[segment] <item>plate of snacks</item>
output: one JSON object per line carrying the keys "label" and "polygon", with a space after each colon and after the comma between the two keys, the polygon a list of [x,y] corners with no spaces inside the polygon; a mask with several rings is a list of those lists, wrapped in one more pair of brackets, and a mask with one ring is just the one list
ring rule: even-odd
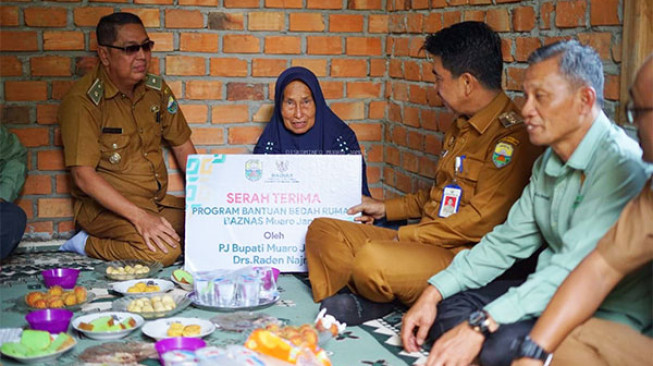
{"label": "plate of snacks", "polygon": [[138,314],[146,319],[152,319],[168,317],[173,315],[183,310],[190,304],[190,300],[181,294],[165,294],[161,295],[153,295],[127,296],[117,300],[112,303],[112,309],[115,311],[126,311],[132,313]]}
{"label": "plate of snacks", "polygon": [[112,280],[116,280],[120,281],[145,278],[151,277],[156,273],[162,269],[162,265],[160,262],[137,260],[121,260],[117,261],[114,261],[103,264],[96,267],[96,271],[102,275]]}
{"label": "plate of snacks", "polygon": [[61,308],[71,310],[75,310],[80,309],[82,305],[92,301],[95,299],[95,294],[87,291],[83,286],[77,286],[70,290],[65,290],[59,286],[54,286],[43,292],[37,291],[29,292],[24,298],[25,303],[29,309]]}
{"label": "plate of snacks", "polygon": [[140,315],[124,312],[104,312],[86,315],[73,319],[72,324],[75,329],[89,338],[99,340],[106,340],[119,339],[124,337],[140,327],[144,324],[144,320]]}
{"label": "plate of snacks", "polygon": [[173,317],[173,318],[160,319],[147,322],[142,329],[142,332],[146,335],[158,341],[162,339],[174,337],[189,337],[202,338],[214,332],[216,328],[212,322],[204,319],[194,318]]}
{"label": "plate of snacks", "polygon": [[31,364],[44,364],[57,358],[74,347],[76,343],[75,339],[66,333],[52,334],[46,331],[30,330],[24,330],[20,337],[20,341],[16,342],[4,342],[0,348],[1,353],[22,363]]}
{"label": "plate of snacks", "polygon": [[136,280],[129,280],[110,284],[110,289],[123,295],[150,294],[159,294],[171,291],[174,287],[174,284],[170,281],[158,279],[140,279]]}
{"label": "plate of snacks", "polygon": [[183,269],[180,268],[173,271],[171,275],[172,281],[184,290],[189,291],[193,291],[194,285],[193,275]]}

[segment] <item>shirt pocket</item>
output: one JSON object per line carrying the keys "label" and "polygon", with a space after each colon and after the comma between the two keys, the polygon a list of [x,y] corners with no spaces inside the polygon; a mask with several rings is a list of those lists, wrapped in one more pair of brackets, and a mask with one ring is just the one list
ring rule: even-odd
{"label": "shirt pocket", "polygon": [[99,141],[100,145],[100,150],[101,156],[99,166],[101,168],[108,171],[122,171],[125,165],[127,157],[126,155],[129,142],[129,136],[122,134],[102,134]]}
{"label": "shirt pocket", "polygon": [[463,161],[463,170],[457,174],[457,181],[463,191],[462,198],[462,203],[468,203],[475,194],[480,173],[484,166],[484,162],[473,158],[465,158]]}

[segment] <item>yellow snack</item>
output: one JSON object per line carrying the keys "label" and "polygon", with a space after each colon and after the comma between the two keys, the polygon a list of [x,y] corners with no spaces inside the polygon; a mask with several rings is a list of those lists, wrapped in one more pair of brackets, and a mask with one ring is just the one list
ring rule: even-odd
{"label": "yellow snack", "polygon": [[192,324],[193,325],[188,325],[184,327],[182,334],[183,336],[188,337],[199,336],[201,332],[201,328],[200,325]]}
{"label": "yellow snack", "polygon": [[184,327],[181,323],[175,322],[173,323],[172,323],[167,331],[167,335],[170,337],[178,337],[182,336],[184,328]]}

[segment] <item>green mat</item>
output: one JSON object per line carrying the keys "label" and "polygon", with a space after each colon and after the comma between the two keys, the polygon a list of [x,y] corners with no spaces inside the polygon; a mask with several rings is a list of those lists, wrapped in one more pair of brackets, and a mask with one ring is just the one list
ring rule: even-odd
{"label": "green mat", "polygon": [[[45,289],[40,277],[40,271],[44,269],[63,267],[77,268],[82,270],[77,284],[90,289],[108,289],[108,282],[101,274],[94,272],[94,268],[103,262],[71,253],[48,252],[16,254],[0,264],[0,328],[24,328],[28,326],[24,318],[28,311],[24,303],[23,296],[30,291],[41,291]],[[346,331],[324,345],[333,364],[339,366],[367,365],[382,366],[409,365],[422,362],[427,358],[425,353],[406,354],[400,346],[399,332],[402,313],[400,308],[382,319],[371,321],[359,327],[348,327]],[[278,282],[281,300],[272,306],[257,311],[283,320],[290,325],[299,325],[313,322],[318,311],[318,305],[314,303],[303,275],[282,274]],[[76,347],[52,363],[59,365],[83,365],[78,356],[87,348],[104,343],[100,341],[88,339],[75,332],[71,326],[70,331],[78,342]],[[204,339],[209,345],[222,346],[233,344],[243,344],[249,334],[225,331],[219,329]],[[174,316],[209,319],[221,313],[196,308],[192,305]],[[154,343],[154,341],[138,330],[118,342],[141,342]],[[170,267],[163,269],[156,277],[169,280],[172,270],[181,267],[181,261]],[[3,356],[0,362],[4,365],[17,365],[18,363]],[[107,306],[112,299],[100,299],[92,303]],[[147,365],[160,365],[157,360],[149,359],[140,363]],[[85,313],[80,310],[74,314],[78,316]]]}

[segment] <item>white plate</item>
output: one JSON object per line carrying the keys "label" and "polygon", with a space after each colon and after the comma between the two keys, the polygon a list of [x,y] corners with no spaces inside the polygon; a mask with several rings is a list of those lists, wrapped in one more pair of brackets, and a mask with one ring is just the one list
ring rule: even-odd
{"label": "white plate", "polygon": [[[48,354],[39,356],[25,357],[14,356],[6,354],[2,351],[2,355],[16,360],[22,363],[27,364],[44,364],[48,361],[51,361],[56,359],[66,352],[72,349],[77,343],[74,337],[70,337],[73,339],[73,343],[66,348],[53,353]],[[56,337],[52,334],[51,337],[53,339]]]}
{"label": "white plate", "polygon": [[171,275],[171,280],[176,284],[182,289],[186,291],[193,291],[194,289],[194,285],[192,284],[184,283],[179,281],[175,279],[173,275]]}
{"label": "white plate", "polygon": [[[169,281],[159,279],[148,278],[144,279],[138,279],[119,282],[110,284],[109,286],[111,290],[115,291],[124,295],[130,295],[153,294],[160,294],[171,291],[174,287],[173,283]],[[133,286],[140,282],[146,282],[144,283],[152,282],[160,287],[160,291],[154,292],[128,292],[128,289]]]}
{"label": "white plate", "polygon": [[[161,270],[163,266],[161,262],[138,260],[121,260],[100,264],[95,269],[100,275],[113,280],[121,281],[151,277],[156,273]],[[141,273],[137,274],[133,273],[107,274],[106,269],[110,266],[115,268],[129,266],[133,267],[138,264],[148,267],[149,271],[145,273]]]}
{"label": "white plate", "polygon": [[[176,294],[169,294],[175,302],[176,307],[172,310],[155,312],[142,312],[138,313],[134,312],[133,314],[137,314],[146,319],[154,319],[168,317],[178,313],[186,308],[190,304],[190,300],[183,294]],[[112,305],[112,311],[128,312],[127,307],[133,300],[144,297],[163,296],[167,295],[150,295],[130,296],[126,296],[113,302]]]}
{"label": "white plate", "polygon": [[193,337],[198,338],[202,338],[214,332],[216,328],[212,322],[204,319],[194,318],[173,317],[171,318],[161,319],[147,322],[142,328],[142,332],[146,335],[158,341],[166,338],[170,338],[167,334],[168,329],[172,323],[180,323],[185,326],[194,324],[201,326],[200,334]]}
{"label": "white plate", "polygon": [[[101,312],[103,313],[98,313],[86,315],[75,318],[72,322],[73,328],[80,332],[89,338],[99,340],[110,340],[123,338],[144,324],[144,318],[138,315],[126,312]],[[136,324],[133,328],[115,331],[101,332],[84,330],[79,328],[79,324],[82,322],[89,323],[94,320],[101,317],[107,316],[116,316],[120,323],[131,316],[136,322]]]}

